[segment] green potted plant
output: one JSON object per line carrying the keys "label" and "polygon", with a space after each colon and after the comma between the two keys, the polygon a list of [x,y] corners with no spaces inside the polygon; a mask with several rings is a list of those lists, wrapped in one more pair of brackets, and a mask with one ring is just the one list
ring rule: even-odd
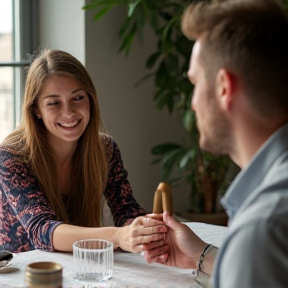
{"label": "green potted plant", "polygon": [[189,65],[192,44],[181,32],[181,16],[185,8],[192,1],[182,0],[168,0],[164,1],[144,0],[91,0],[83,9],[96,9],[94,20],[98,20],[116,6],[123,6],[127,8],[128,13],[119,31],[119,37],[122,41],[119,51],[128,54],[133,41],[137,35],[141,37],[145,25],[151,26],[157,38],[157,50],[147,59],[146,66],[149,72],[141,78],[135,85],[141,85],[148,77],[153,77],[155,86],[154,100],[156,107],[160,110],[167,109],[171,113],[181,114],[183,127],[187,133],[186,143],[160,143],[151,148],[151,152],[155,157],[154,163],[161,163],[162,178],[158,180],[167,182],[174,186],[185,183],[189,185],[191,190],[191,213],[218,213],[218,195],[224,191],[239,170],[226,156],[213,156],[202,151],[198,144],[198,133],[194,113],[191,109],[191,101],[193,88],[186,75]]}

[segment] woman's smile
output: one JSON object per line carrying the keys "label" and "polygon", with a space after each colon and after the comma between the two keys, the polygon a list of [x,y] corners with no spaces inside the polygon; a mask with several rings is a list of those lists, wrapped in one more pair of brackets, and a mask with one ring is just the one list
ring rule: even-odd
{"label": "woman's smile", "polygon": [[58,125],[64,128],[69,129],[76,127],[80,122],[82,119],[79,119],[79,120],[67,123],[58,123]]}

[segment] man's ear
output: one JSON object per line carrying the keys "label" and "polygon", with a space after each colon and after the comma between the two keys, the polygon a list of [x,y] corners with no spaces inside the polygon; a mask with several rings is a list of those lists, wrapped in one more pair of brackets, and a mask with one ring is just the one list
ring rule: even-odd
{"label": "man's ear", "polygon": [[224,69],[220,69],[217,74],[216,79],[216,97],[218,100],[221,107],[225,110],[229,110],[231,109],[234,93],[235,87],[233,76],[231,73]]}

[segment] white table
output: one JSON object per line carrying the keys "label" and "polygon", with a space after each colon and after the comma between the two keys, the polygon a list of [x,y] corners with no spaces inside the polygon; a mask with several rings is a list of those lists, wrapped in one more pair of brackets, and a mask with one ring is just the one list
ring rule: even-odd
{"label": "white table", "polygon": [[[107,287],[120,288],[139,288],[143,287],[156,288],[174,288],[178,287],[185,288],[191,288],[196,287],[190,270],[168,267],[158,264],[147,264],[144,258],[141,254],[137,254],[122,252],[114,252],[114,261],[113,278],[108,281]],[[10,267],[0,271],[0,288],[25,288],[25,271],[26,265],[32,262],[45,261],[57,262],[63,266],[63,288],[80,288],[84,286],[80,284],[72,277],[72,253],[56,253],[46,252],[38,250],[14,254],[13,261]],[[205,241],[219,247],[227,231],[227,227],[213,225],[200,223],[185,223],[198,235]]]}

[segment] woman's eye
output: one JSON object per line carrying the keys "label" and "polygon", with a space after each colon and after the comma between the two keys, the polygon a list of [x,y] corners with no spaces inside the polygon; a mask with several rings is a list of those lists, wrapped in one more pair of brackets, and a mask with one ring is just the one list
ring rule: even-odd
{"label": "woman's eye", "polygon": [[50,102],[46,105],[49,106],[55,106],[59,105],[59,104],[58,100],[56,103],[56,101],[54,102]]}
{"label": "woman's eye", "polygon": [[76,102],[81,100],[84,99],[84,96],[78,96],[76,97],[72,100],[76,101]]}

